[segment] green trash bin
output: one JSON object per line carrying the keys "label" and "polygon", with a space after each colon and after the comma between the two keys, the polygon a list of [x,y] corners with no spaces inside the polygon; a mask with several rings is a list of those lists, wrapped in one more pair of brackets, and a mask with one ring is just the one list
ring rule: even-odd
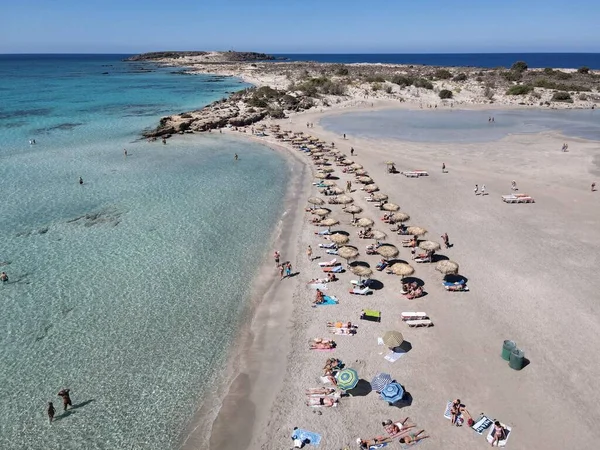
{"label": "green trash bin", "polygon": [[515,348],[510,354],[509,366],[513,369],[516,370],[520,370],[523,368],[524,360],[524,353],[523,351],[518,349],[519,348]]}
{"label": "green trash bin", "polygon": [[511,352],[517,348],[515,342],[510,340],[505,340],[503,344],[502,353],[501,355],[504,360],[509,361],[510,359]]}

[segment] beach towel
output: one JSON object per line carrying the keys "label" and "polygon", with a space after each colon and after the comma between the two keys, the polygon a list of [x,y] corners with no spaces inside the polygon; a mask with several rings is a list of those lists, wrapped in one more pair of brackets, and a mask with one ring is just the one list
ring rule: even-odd
{"label": "beach towel", "polygon": [[309,284],[309,287],[316,290],[324,290],[328,289],[326,284],[322,283],[312,283],[314,284]]}
{"label": "beach towel", "polygon": [[487,416],[483,415],[475,422],[471,428],[476,432],[481,435],[488,428],[493,424],[493,421],[489,418]]}
{"label": "beach towel", "polygon": [[406,354],[403,352],[398,352],[390,351],[384,358],[388,361],[392,363],[396,362],[399,359]]}
{"label": "beach towel", "polygon": [[310,445],[316,446],[320,445],[321,437],[319,434],[299,428],[292,431],[292,439],[299,439],[303,441],[309,440]]}
{"label": "beach towel", "polygon": [[315,306],[333,305],[338,304],[338,301],[336,297],[332,297],[325,295],[324,296],[324,301],[321,303],[314,305]]}
{"label": "beach towel", "polygon": [[[506,446],[507,441],[510,436],[512,429],[513,428],[508,426],[501,422],[502,428],[503,426],[506,432],[505,438],[502,440],[498,441],[498,447],[502,447]],[[492,434],[493,434],[494,427],[491,427],[489,432],[487,436],[487,440],[490,444],[493,442],[493,438]]]}
{"label": "beach towel", "polygon": [[444,417],[449,420],[451,420],[452,416],[451,414],[452,404],[453,403],[452,401],[448,401],[444,414]]}
{"label": "beach towel", "polygon": [[378,444],[369,446],[369,450],[376,450],[387,446],[389,444],[387,443],[380,443]]}

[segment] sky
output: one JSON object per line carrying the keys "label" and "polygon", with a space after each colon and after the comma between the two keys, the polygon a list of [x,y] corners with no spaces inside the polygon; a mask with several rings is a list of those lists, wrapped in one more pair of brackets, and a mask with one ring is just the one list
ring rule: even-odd
{"label": "sky", "polygon": [[167,50],[219,50],[256,51],[270,53],[466,53],[489,52],[600,52],[600,0],[345,0],[212,0],[3,0],[0,17],[0,53],[133,53]]}

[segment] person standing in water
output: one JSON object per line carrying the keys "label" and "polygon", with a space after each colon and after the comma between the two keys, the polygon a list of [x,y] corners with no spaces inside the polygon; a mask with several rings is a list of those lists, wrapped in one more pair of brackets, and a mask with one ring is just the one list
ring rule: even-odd
{"label": "person standing in water", "polygon": [[63,390],[59,391],[58,396],[61,396],[62,398],[64,410],[65,411],[67,410],[68,406],[72,406],[72,403],[70,397],[70,389],[61,389]]}
{"label": "person standing in water", "polygon": [[54,407],[52,402],[48,402],[47,413],[49,420],[50,423],[52,423],[55,415],[56,411]]}
{"label": "person standing in water", "polygon": [[0,281],[2,281],[2,283],[7,283],[9,280],[8,276],[5,271],[0,274]]}
{"label": "person standing in water", "polygon": [[79,184],[82,185],[84,184],[84,182],[81,176],[79,178]]}
{"label": "person standing in water", "polygon": [[124,157],[127,158],[128,154],[127,150],[125,148],[124,150]]}
{"label": "person standing in water", "polygon": [[239,160],[238,159],[238,155],[239,154],[235,153],[234,158],[235,161]]}

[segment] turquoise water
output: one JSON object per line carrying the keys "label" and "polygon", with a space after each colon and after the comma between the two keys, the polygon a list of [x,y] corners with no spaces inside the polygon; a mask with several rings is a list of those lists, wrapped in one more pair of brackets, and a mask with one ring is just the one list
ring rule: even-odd
{"label": "turquoise water", "polygon": [[[385,138],[419,142],[482,142],[498,140],[510,134],[536,133],[557,130],[567,136],[600,141],[600,111],[592,110],[554,110],[550,111],[532,110],[486,110],[476,111],[458,110],[385,110],[350,113],[322,118],[321,123],[326,129],[337,133],[366,138]],[[491,116],[495,117],[493,124],[488,121]]]}
{"label": "turquoise water", "polygon": [[[172,449],[197,408],[202,392],[217,376],[249,292],[249,282],[281,211],[287,164],[269,148],[218,135],[176,137],[166,145],[137,140],[140,129],[154,125],[161,114],[200,106],[240,87],[236,80],[172,75],[169,70],[135,73],[117,58],[44,62],[37,78],[13,67],[13,78],[6,78],[8,62],[1,59],[0,90],[9,100],[1,104],[0,181],[3,208],[0,217],[0,263],[11,279],[0,287],[0,393],[4,407],[0,409],[0,449]],[[63,416],[58,390],[69,387],[75,409]],[[53,400],[59,419],[49,426],[46,414],[46,403]],[[50,81],[42,75],[52,65]],[[235,151],[242,156],[237,163],[232,162]],[[109,69],[112,75],[95,74]],[[27,144],[34,137],[36,145]]]}

